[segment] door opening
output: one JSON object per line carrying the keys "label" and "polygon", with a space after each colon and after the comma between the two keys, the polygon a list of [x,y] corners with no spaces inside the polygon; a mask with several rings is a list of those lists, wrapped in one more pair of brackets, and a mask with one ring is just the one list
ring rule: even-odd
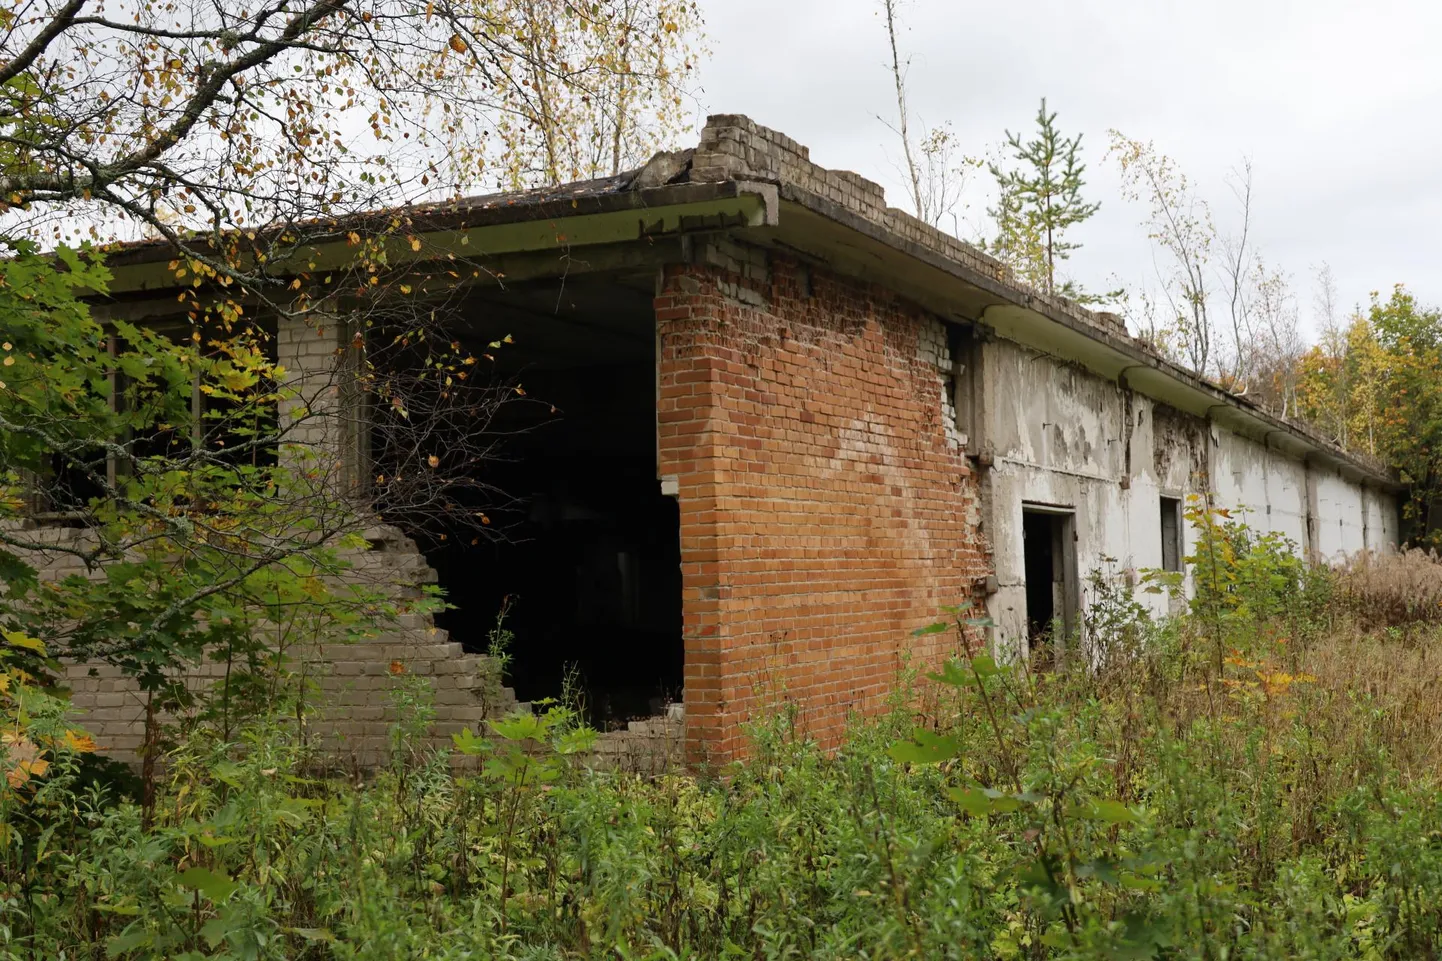
{"label": "door opening", "polygon": [[1077,604],[1074,513],[1056,508],[1025,507],[1023,512],[1024,570],[1026,585],[1026,613],[1028,646],[1033,653],[1048,659],[1075,631],[1077,619]]}
{"label": "door opening", "polygon": [[[677,498],[665,496],[657,476],[656,347],[652,273],[645,280],[597,275],[586,280],[515,282],[500,290],[476,285],[447,333],[482,358],[493,342],[511,342],[495,353],[493,382],[521,387],[485,421],[437,401],[434,414],[423,415],[415,404],[404,416],[409,427],[376,429],[376,474],[393,484],[400,473],[423,473],[466,451],[472,459],[447,475],[458,479],[451,490],[409,514],[387,508],[386,515],[417,539],[443,590],[448,607],[436,615],[436,624],[472,652],[488,651],[500,611],[511,636],[504,682],[522,702],[567,697],[598,730],[624,729],[628,721],[655,716],[685,699],[680,517]],[[480,517],[483,531],[451,518]]]}

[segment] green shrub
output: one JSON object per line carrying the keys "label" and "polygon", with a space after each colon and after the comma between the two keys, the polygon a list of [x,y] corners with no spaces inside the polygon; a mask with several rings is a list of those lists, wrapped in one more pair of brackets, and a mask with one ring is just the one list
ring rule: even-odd
{"label": "green shrub", "polygon": [[[290,722],[256,715],[231,731],[199,723],[165,760],[150,811],[82,773],[86,742],[65,720],[63,702],[31,688],[0,656],[9,750],[0,842],[0,958],[186,959],[1045,958],[1429,958],[1442,950],[1442,803],[1436,730],[1442,713],[1422,646],[1326,632],[1299,646],[1287,627],[1308,597],[1245,572],[1237,576],[1252,634],[1234,634],[1222,664],[1176,656],[1202,615],[1152,625],[1118,595],[1104,623],[1117,638],[1146,640],[1102,676],[1082,658],[1043,674],[974,654],[944,664],[882,717],[858,720],[838,751],[819,750],[784,710],[755,720],[749,757],[712,777],[595,773],[583,762],[593,737],[568,707],[552,704],[458,736],[447,753],[420,748],[431,692],[410,674],[394,677],[399,714],[390,764],[362,779],[316,776]],[[1238,565],[1264,571],[1274,558],[1266,544],[1242,552]],[[969,629],[961,607],[930,633]]]}

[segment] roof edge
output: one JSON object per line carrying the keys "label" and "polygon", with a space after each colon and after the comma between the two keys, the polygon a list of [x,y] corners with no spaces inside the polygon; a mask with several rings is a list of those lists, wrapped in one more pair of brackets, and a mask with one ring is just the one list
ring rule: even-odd
{"label": "roof edge", "polygon": [[1122,367],[1146,367],[1211,400],[1213,407],[1230,407],[1256,423],[1264,436],[1282,432],[1320,458],[1394,492],[1406,488],[1384,464],[1343,448],[1317,434],[1311,427],[1279,416],[1161,356],[1127,333],[1124,323],[1114,314],[1092,311],[1068,299],[1038,292],[1023,285],[1006,265],[969,244],[939,230],[909,214],[886,205],[883,187],[852,172],[827,170],[811,162],[808,148],[741,115],[709,116],[687,174],[692,181],[760,180],[778,183],[781,200],[796,203],[829,220],[869,236],[989,294],[1003,302],[1090,339],[1116,355]]}

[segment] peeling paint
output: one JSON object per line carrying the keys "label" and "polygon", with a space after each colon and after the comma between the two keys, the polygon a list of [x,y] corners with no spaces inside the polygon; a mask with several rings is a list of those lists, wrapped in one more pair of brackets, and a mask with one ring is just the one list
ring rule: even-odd
{"label": "peeling paint", "polygon": [[[1076,566],[1083,580],[1093,570],[1134,582],[1138,570],[1162,566],[1160,498],[1212,493],[1216,504],[1245,511],[1247,522],[1258,530],[1277,532],[1291,539],[1300,555],[1314,546],[1317,558],[1332,563],[1361,549],[1397,546],[1396,504],[1393,495],[1341,477],[1335,469],[1313,465],[1108,381],[1068,363],[1003,339],[986,343],[982,370],[987,400],[984,434],[994,444],[995,460],[987,478],[989,522],[998,589],[990,604],[1003,650],[1024,650],[1026,617],[1022,505],[1043,504],[1074,510]],[[1315,546],[1308,544],[1308,488],[1316,488]],[[1166,597],[1138,594],[1158,615],[1166,612]],[[1185,530],[1183,550],[1189,553],[1195,545],[1191,530]]]}

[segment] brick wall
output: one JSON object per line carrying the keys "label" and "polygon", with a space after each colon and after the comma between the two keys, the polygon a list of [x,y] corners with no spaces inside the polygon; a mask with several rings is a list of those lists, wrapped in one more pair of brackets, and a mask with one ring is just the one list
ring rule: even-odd
{"label": "brick wall", "polygon": [[1033,302],[1115,335],[1127,336],[1121,317],[1107,312],[1093,312],[1068,299],[1027,288],[1008,266],[965,242],[930,225],[907,212],[888,205],[882,186],[853,172],[823,168],[811,161],[808,148],[782,133],[763,126],[744,116],[723,114],[709,116],[692,160],[690,180],[754,179],[787,184],[800,188],[889,230],[896,235],[977,272],[1015,287]]}
{"label": "brick wall", "polygon": [[835,743],[851,710],[875,711],[892,688],[904,654],[934,663],[956,644],[948,634],[912,639],[909,631],[934,619],[939,606],[970,597],[973,580],[990,569],[979,535],[978,487],[950,425],[943,378],[950,365],[942,323],[878,288],[863,286],[782,260],[716,247],[703,251],[698,264],[668,268],[655,306],[661,340],[658,415],[662,474],[678,480],[682,542],[687,748],[692,762],[719,762],[745,748],[740,723],[784,698],[799,706],[802,727],[825,743]]}
{"label": "brick wall", "polygon": [[293,318],[281,318],[276,335],[277,361],[286,372],[286,395],[280,404],[283,423],[287,423],[280,454],[302,473],[296,481],[310,480],[318,492],[333,496],[343,494],[364,480],[368,423],[360,392],[354,388],[353,372],[361,354],[354,344],[358,322],[342,315],[315,313],[305,323]]}
{"label": "brick wall", "polygon": [[[350,642],[321,638],[317,644],[291,640],[290,668],[315,682],[307,735],[338,759],[368,767],[385,761],[389,729],[396,719],[392,696],[398,682],[391,672],[396,664],[407,674],[423,676],[432,688],[436,717],[430,733],[435,745],[444,745],[465,727],[481,731],[486,718],[506,713],[518,706],[513,693],[502,685],[493,663],[484,655],[468,654],[425,614],[405,610],[436,577],[415,545],[394,528],[379,525],[364,532],[372,549],[349,552],[349,581],[392,595],[401,614],[372,624],[365,638]],[[132,761],[144,738],[145,695],[117,669],[104,664],[69,663],[64,665],[64,681],[70,688],[78,723],[95,736],[99,749],[119,760]],[[37,556],[42,581],[84,572],[68,554]],[[203,663],[186,672],[186,684],[199,691],[223,675],[223,664]],[[89,536],[72,528],[46,532],[59,541]]]}

